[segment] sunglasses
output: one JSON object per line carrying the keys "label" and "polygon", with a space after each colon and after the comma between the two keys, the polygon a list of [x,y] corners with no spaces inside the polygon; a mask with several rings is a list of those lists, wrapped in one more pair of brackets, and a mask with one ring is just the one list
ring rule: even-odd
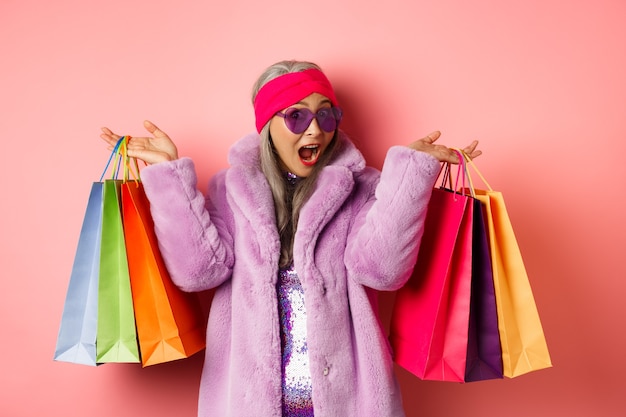
{"label": "sunglasses", "polygon": [[322,108],[315,114],[306,108],[289,108],[283,112],[277,112],[276,115],[284,118],[287,127],[292,133],[299,134],[307,130],[313,119],[315,118],[320,128],[326,132],[331,132],[335,131],[342,117],[342,110],[338,107],[330,107],[328,108]]}

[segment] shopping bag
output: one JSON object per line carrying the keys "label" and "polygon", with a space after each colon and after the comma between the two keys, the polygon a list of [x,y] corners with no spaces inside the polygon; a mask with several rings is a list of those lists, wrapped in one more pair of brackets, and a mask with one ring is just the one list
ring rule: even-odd
{"label": "shopping bag", "polygon": [[121,186],[124,180],[116,179],[120,164],[124,164],[125,154],[125,138],[121,138],[116,147],[117,155],[116,164],[113,169],[113,178],[105,180],[103,186],[103,210],[99,276],[98,301],[97,361],[101,363],[110,362],[140,362],[128,265],[122,220],[121,203]]}
{"label": "shopping bag", "polygon": [[121,214],[120,191],[122,180],[104,180],[102,232],[98,294],[98,322],[97,345],[97,361],[101,363],[108,362],[139,362],[139,354],[135,324],[129,273]]}
{"label": "shopping bag", "polygon": [[490,254],[482,208],[482,204],[478,199],[473,199],[472,266],[471,298],[468,337],[467,362],[465,376],[465,382],[470,382],[503,378],[503,371],[501,349],[498,326],[495,292]]}
{"label": "shopping bag", "polygon": [[492,269],[497,308],[499,332],[501,345],[504,377],[515,377],[533,371],[551,367],[551,360],[542,326],[524,263],[504,201],[502,193],[492,189],[470,158],[466,158],[469,164],[482,180],[487,189],[478,189],[473,186],[476,197],[483,203],[483,212],[485,217],[492,264]]}
{"label": "shopping bag", "polygon": [[123,224],[136,324],[142,362],[146,366],[186,358],[205,348],[205,331],[204,322],[198,299],[195,294],[183,292],[173,284],[162,259],[154,231],[153,221],[150,214],[148,200],[139,179],[122,183]]}
{"label": "shopping bag", "polygon": [[68,287],[60,326],[58,334],[54,360],[95,366],[96,364],[97,299],[99,267],[102,211],[102,182],[93,182],[80,233]]}
{"label": "shopping bag", "polygon": [[412,275],[407,284],[397,291],[390,327],[390,339],[396,363],[422,379],[463,382],[465,378],[470,308],[472,253],[472,234],[473,206],[471,197],[446,189],[434,188],[430,199],[417,261]]}

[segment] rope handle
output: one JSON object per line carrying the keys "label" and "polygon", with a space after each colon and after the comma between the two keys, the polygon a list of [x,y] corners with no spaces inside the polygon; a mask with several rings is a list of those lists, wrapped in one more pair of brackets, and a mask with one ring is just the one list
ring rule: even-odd
{"label": "rope handle", "polygon": [[[446,189],[451,190],[455,195],[457,194],[466,195],[464,191],[468,188],[474,197],[473,190],[469,187],[466,187],[466,181],[471,180],[468,174],[465,158],[462,151],[458,149],[451,148],[458,156],[459,161],[455,179],[453,183],[451,168],[451,163],[447,162],[442,165],[440,175],[443,173],[440,187]],[[459,189],[459,182],[462,177],[462,187]],[[456,202],[456,195],[455,200]]]}
{"label": "rope handle", "polygon": [[[125,137],[121,137],[117,142],[111,152],[108,160],[102,173],[100,177],[99,182],[102,182],[114,157],[116,157],[119,155],[119,149]],[[117,171],[114,167],[113,172]],[[116,159],[116,165],[114,166],[117,166],[117,157]]]}
{"label": "rope handle", "polygon": [[[461,150],[458,151],[463,155],[464,159],[466,162],[466,167],[467,165],[471,166],[476,173],[484,184],[488,189],[489,191],[493,191],[492,187],[490,185],[485,178],[478,169],[476,165],[473,161],[468,154]],[[468,177],[470,185],[472,192],[474,192],[474,188],[473,183],[468,170]]]}
{"label": "rope handle", "polygon": [[140,179],[139,171],[140,172],[136,158],[132,158],[133,164],[130,163],[130,158],[127,153],[127,147],[128,141],[132,138],[129,136],[122,136],[117,142],[112,151],[101,175],[99,181],[102,182],[112,161],[113,165],[111,175],[111,179],[115,180],[120,177],[120,171],[123,166],[123,174],[122,178],[123,182],[128,182],[131,176],[136,184],[138,184]]}
{"label": "rope handle", "polygon": [[131,176],[136,185],[138,184],[139,180],[139,170],[136,158],[131,158],[135,164],[131,165],[130,158],[127,153],[127,149],[128,141],[132,138],[129,136],[124,136],[124,140],[122,146],[121,156],[120,161],[123,161],[124,167],[123,183],[128,182]]}

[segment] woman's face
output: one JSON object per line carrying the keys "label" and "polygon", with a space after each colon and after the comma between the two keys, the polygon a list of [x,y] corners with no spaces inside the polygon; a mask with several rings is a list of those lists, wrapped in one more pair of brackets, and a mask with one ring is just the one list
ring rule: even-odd
{"label": "woman's face", "polygon": [[[274,147],[280,159],[281,167],[287,171],[300,177],[307,177],[312,171],[315,165],[326,150],[334,135],[334,131],[326,132],[320,128],[318,121],[314,118],[303,133],[295,134],[287,126],[284,117],[275,115],[270,122],[270,133]],[[332,108],[330,100],[319,93],[314,93],[288,108],[307,109],[315,114],[321,109]],[[282,109],[282,113],[288,109]]]}

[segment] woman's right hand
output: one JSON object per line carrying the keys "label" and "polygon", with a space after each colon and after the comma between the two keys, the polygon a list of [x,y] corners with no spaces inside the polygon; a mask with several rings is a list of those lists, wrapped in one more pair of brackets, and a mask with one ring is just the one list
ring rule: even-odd
{"label": "woman's right hand", "polygon": [[[131,137],[127,145],[127,152],[129,157],[140,159],[149,165],[161,162],[174,160],[178,158],[177,149],[175,145],[168,135],[162,131],[154,124],[146,120],[143,125],[153,137]],[[104,127],[100,136],[103,140],[109,144],[109,148],[111,151],[121,136],[114,133],[108,128]]]}
{"label": "woman's right hand", "polygon": [[[455,164],[459,164],[459,156],[455,150],[443,145],[435,144],[441,135],[440,131],[435,131],[425,137],[414,142],[408,145],[412,149],[430,154],[441,162],[447,162]],[[473,141],[471,144],[461,150],[471,159],[474,159],[482,154],[482,151],[476,149],[479,141]]]}

